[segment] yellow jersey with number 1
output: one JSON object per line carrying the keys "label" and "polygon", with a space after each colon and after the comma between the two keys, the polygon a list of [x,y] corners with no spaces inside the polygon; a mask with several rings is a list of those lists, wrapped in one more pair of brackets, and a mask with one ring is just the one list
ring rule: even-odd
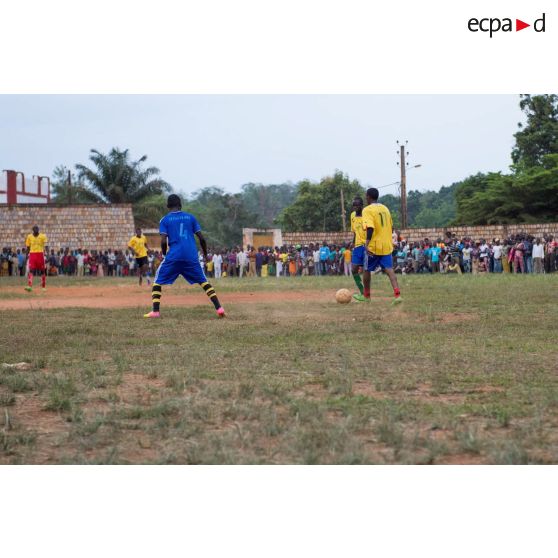
{"label": "yellow jersey with number 1", "polygon": [[382,204],[377,203],[373,203],[363,209],[363,229],[366,235],[366,229],[373,228],[374,230],[372,238],[368,245],[368,250],[372,253],[378,255],[388,255],[392,253],[393,249],[392,239],[393,225],[391,215],[388,208]]}
{"label": "yellow jersey with number 1", "polygon": [[355,235],[355,247],[364,246],[366,239],[366,233],[363,227],[362,221],[363,221],[362,216],[357,216],[353,210],[350,217],[351,225],[351,230]]}

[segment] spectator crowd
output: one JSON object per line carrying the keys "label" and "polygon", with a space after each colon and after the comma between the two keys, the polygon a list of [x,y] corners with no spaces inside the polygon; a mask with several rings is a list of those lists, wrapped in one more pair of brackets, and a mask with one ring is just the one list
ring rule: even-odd
{"label": "spectator crowd", "polygon": [[[424,273],[469,273],[473,274],[492,273],[550,273],[558,271],[558,242],[551,236],[536,238],[522,234],[514,235],[504,239],[487,239],[457,238],[454,233],[435,240],[426,238],[419,242],[407,242],[394,231],[393,240],[394,250],[392,255],[395,272],[403,274]],[[207,261],[200,255],[200,262],[208,277],[216,278],[229,277],[242,277],[351,275],[351,245],[347,243],[341,245],[329,244],[325,242],[274,247],[217,249],[211,250]],[[137,275],[135,255],[129,250],[66,250],[50,250],[45,256],[48,275],[101,276],[123,277]],[[25,276],[27,272],[27,257],[25,249],[3,248],[0,257],[0,276]],[[163,259],[160,251],[148,250],[148,271],[154,275]]]}
{"label": "spectator crowd", "polygon": [[[67,248],[63,250],[51,250],[45,252],[45,259],[47,275],[52,276],[61,275],[72,276],[113,276],[121,277],[138,275],[135,257],[131,250],[89,250],[83,249],[73,250]],[[25,248],[21,249],[3,248],[0,257],[0,276],[25,276],[28,271],[28,257]],[[162,260],[160,253],[155,251],[150,251],[148,255],[148,263],[150,270],[154,273]]]}
{"label": "spectator crowd", "polygon": [[[394,231],[393,240],[393,264],[395,272],[401,274],[424,273],[549,273],[558,271],[558,242],[551,236],[536,238],[526,235],[516,235],[503,239],[486,239],[457,238],[455,234],[450,234],[444,239],[431,240],[427,238],[419,242],[407,242]],[[207,276],[218,278],[225,276],[262,276],[351,275],[351,244],[339,245],[324,243],[311,243],[307,246],[294,245],[243,250],[239,248],[215,251],[205,265]]]}

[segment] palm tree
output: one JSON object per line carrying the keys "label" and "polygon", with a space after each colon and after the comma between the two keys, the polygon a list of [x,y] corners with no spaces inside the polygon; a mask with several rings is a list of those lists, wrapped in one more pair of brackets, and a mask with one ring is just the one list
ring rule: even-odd
{"label": "palm tree", "polygon": [[136,161],[131,160],[128,149],[122,150],[113,147],[108,154],[104,154],[95,149],[91,150],[90,160],[94,165],[94,169],[81,164],[76,165],[79,179],[85,182],[86,186],[95,194],[100,203],[131,203],[136,205],[153,196],[159,196],[166,192],[172,191],[170,185],[159,177],[160,171],[157,167],[142,168],[148,156],[144,155]]}
{"label": "palm tree", "polygon": [[99,197],[87,187],[80,183],[69,169],[62,165],[58,165],[54,170],[52,175],[51,188],[52,200],[54,203],[67,204],[77,204],[100,203]]}

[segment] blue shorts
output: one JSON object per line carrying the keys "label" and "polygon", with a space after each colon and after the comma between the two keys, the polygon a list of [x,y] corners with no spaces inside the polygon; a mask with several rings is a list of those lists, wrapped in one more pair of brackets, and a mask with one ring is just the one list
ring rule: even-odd
{"label": "blue shorts", "polygon": [[371,256],[366,252],[365,259],[365,269],[370,272],[374,271],[379,265],[383,269],[391,269],[393,266],[392,254],[384,255],[375,255]]}
{"label": "blue shorts", "polygon": [[365,249],[364,245],[360,245],[362,246],[355,247],[352,252],[351,261],[351,263],[355,266],[364,266]]}
{"label": "blue shorts", "polygon": [[154,280],[154,284],[165,285],[169,285],[175,282],[179,275],[182,275],[189,284],[195,284],[207,282],[207,280],[199,261],[170,261],[166,258],[158,268]]}

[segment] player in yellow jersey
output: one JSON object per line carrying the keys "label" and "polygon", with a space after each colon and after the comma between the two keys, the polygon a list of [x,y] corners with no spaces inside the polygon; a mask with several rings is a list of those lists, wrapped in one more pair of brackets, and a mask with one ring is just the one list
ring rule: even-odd
{"label": "player in yellow jersey", "polygon": [[147,285],[150,286],[150,274],[148,270],[148,249],[146,236],[142,234],[141,228],[136,228],[136,234],[129,240],[128,247],[132,249],[135,255],[137,270],[138,268],[139,280],[140,287],[142,284],[143,275],[147,274]]}
{"label": "player in yellow jersey", "polygon": [[32,290],[34,272],[41,272],[41,286],[44,291],[46,288],[46,270],[44,254],[48,240],[45,234],[39,232],[39,228],[36,224],[32,229],[33,232],[26,237],[25,243],[27,250],[29,262],[28,285],[25,289],[30,293]]}
{"label": "player in yellow jersey", "polygon": [[353,232],[352,253],[351,259],[352,267],[352,272],[353,278],[360,293],[356,293],[352,296],[355,300],[360,302],[364,301],[364,289],[360,273],[361,274],[364,267],[365,255],[365,248],[366,234],[362,222],[362,214],[364,205],[363,200],[360,196],[356,196],[353,200],[353,211],[350,216],[351,230]]}
{"label": "player in yellow jersey", "polygon": [[364,299],[370,299],[370,290],[371,274],[379,265],[388,276],[394,291],[394,303],[401,302],[400,292],[393,268],[392,254],[393,250],[392,238],[393,226],[391,215],[387,207],[378,202],[379,194],[377,188],[368,188],[366,195],[368,205],[362,211],[363,228],[366,233],[366,250],[364,280]]}

